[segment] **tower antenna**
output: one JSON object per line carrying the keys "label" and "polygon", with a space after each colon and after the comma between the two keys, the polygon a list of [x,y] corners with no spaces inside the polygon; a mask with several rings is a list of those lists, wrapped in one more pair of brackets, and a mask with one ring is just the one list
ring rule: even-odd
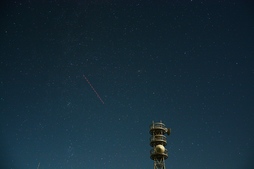
{"label": "tower antenna", "polygon": [[150,145],[152,148],[150,151],[150,157],[154,162],[154,169],[166,169],[165,165],[165,161],[168,157],[168,152],[166,148],[165,147],[167,144],[167,142],[165,134],[170,135],[171,131],[171,129],[170,128],[166,128],[165,123],[164,125],[161,121],[159,122],[154,122],[154,120],[150,126],[150,134],[152,135],[150,139]]}

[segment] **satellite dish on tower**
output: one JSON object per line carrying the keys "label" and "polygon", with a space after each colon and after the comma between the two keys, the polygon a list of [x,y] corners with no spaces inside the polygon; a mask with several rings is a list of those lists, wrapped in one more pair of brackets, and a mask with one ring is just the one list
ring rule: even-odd
{"label": "satellite dish on tower", "polygon": [[171,128],[167,128],[166,131],[167,135],[170,135],[171,131]]}
{"label": "satellite dish on tower", "polygon": [[155,150],[157,153],[164,153],[165,151],[165,147],[164,146],[159,144],[160,145],[156,145]]}

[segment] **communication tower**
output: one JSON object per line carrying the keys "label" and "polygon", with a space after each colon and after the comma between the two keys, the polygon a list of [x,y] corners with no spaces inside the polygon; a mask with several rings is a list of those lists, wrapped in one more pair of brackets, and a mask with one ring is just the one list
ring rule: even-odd
{"label": "communication tower", "polygon": [[150,126],[150,134],[152,135],[150,139],[150,145],[152,148],[150,152],[150,157],[154,162],[154,169],[166,169],[165,165],[165,161],[168,157],[168,152],[166,148],[165,147],[167,144],[167,142],[165,134],[170,135],[171,131],[171,129],[170,128],[166,128],[165,123],[164,125],[161,121],[159,122],[154,122],[154,120]]}

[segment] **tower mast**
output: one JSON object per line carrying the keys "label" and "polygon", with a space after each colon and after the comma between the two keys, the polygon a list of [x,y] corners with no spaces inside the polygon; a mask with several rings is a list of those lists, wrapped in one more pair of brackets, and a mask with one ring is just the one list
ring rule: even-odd
{"label": "tower mast", "polygon": [[150,145],[152,148],[150,151],[150,157],[154,162],[154,169],[166,169],[165,165],[165,161],[168,157],[168,152],[166,148],[165,147],[167,144],[167,142],[165,134],[170,135],[171,131],[171,129],[170,128],[166,128],[165,123],[164,125],[161,121],[159,122],[154,122],[154,120],[150,126],[150,134],[152,135],[150,138]]}

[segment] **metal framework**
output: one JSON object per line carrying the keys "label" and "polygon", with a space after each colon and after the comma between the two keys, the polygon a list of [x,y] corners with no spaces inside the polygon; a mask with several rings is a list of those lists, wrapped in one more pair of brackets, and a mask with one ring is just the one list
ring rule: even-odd
{"label": "metal framework", "polygon": [[165,161],[168,157],[168,152],[166,148],[165,147],[167,144],[167,142],[165,134],[170,135],[171,130],[170,128],[166,128],[165,123],[164,125],[161,121],[159,122],[152,122],[152,124],[150,126],[150,134],[152,135],[150,138],[150,145],[152,148],[150,152],[150,157],[154,162],[154,169],[166,169],[165,165]]}

